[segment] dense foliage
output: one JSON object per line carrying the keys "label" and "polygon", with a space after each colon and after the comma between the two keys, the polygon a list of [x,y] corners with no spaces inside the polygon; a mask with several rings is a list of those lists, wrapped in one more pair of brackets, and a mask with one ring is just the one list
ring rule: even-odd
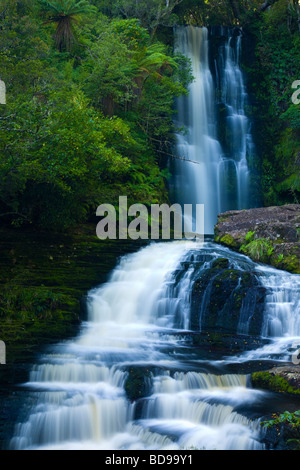
{"label": "dense foliage", "polygon": [[62,230],[89,219],[103,202],[117,203],[119,195],[127,195],[132,201],[147,204],[168,199],[165,184],[167,174],[162,156],[168,151],[173,134],[172,118],[174,97],[186,92],[189,75],[189,64],[183,57],[174,57],[164,44],[151,39],[150,34],[137,19],[108,18],[89,2],[82,0],[0,0],[0,40],[1,52],[0,77],[6,84],[8,104],[0,106],[0,221],[16,225],[26,224],[49,229]]}
{"label": "dense foliage", "polygon": [[188,61],[182,57],[173,55],[170,38],[173,24],[177,22],[208,26],[217,24],[242,26],[254,54],[247,54],[244,62],[253,104],[256,139],[261,157],[258,163],[262,177],[263,199],[265,205],[299,201],[300,182],[299,178],[300,152],[299,133],[300,105],[292,102],[293,84],[300,79],[300,7],[296,0],[168,0],[119,0],[112,2],[105,0],[0,0],[0,78],[6,82],[8,103],[0,109],[0,221],[17,226],[26,224],[49,229],[62,230],[93,217],[98,205],[106,202],[117,204],[119,195],[127,195],[132,201],[147,204],[167,201],[166,179],[168,175],[165,163],[174,140],[173,113],[174,97],[186,92],[191,75]]}
{"label": "dense foliage", "polygon": [[294,2],[283,0],[279,0],[251,22],[249,29],[256,40],[256,61],[249,69],[249,81],[256,100],[256,111],[255,115],[258,129],[257,133],[262,159],[262,177],[264,201],[264,205],[275,205],[287,203],[300,203],[300,107],[296,100],[292,98],[295,93],[295,86],[300,77],[300,6]]}

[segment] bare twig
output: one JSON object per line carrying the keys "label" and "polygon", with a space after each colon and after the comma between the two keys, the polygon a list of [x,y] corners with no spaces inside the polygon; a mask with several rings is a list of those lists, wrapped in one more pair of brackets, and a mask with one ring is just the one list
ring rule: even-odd
{"label": "bare twig", "polygon": [[18,212],[6,212],[8,213],[4,213],[0,214],[0,217],[4,217],[10,215],[17,215],[21,217],[26,220],[29,220],[28,217]]}
{"label": "bare twig", "polygon": [[185,161],[191,163],[200,165],[202,163],[192,160],[189,159],[185,157],[174,156],[176,155],[160,150],[156,149],[157,152],[162,153],[166,155],[172,157],[170,158],[177,159],[183,161]]}

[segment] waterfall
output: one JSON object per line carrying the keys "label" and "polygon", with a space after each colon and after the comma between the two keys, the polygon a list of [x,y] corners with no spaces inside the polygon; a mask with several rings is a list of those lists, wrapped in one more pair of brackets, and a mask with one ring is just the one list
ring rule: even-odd
{"label": "waterfall", "polygon": [[300,277],[292,275],[284,271],[280,272],[265,268],[264,270],[265,274],[263,278],[263,285],[267,288],[266,305],[266,314],[262,334],[265,336],[278,337],[300,337],[300,299],[299,295],[300,289]]}
{"label": "waterfall", "polygon": [[240,65],[241,59],[241,34],[233,36],[232,30],[228,28],[219,28],[219,34],[222,38],[212,66],[209,56],[209,51],[211,39],[207,28],[193,27],[175,27],[175,50],[190,58],[194,80],[189,89],[189,96],[178,98],[176,123],[179,128],[184,128],[184,132],[177,133],[176,160],[174,171],[174,198],[182,204],[204,204],[205,216],[205,234],[212,234],[218,213],[234,209],[244,209],[249,207],[249,175],[248,160],[253,159],[254,148],[249,120],[246,115],[247,94]]}
{"label": "waterfall", "polygon": [[[81,334],[73,340],[56,346],[52,352],[41,357],[40,363],[33,366],[29,380],[24,386],[31,391],[32,406],[23,422],[18,425],[10,445],[13,449],[182,449],[191,447],[213,449],[263,449],[260,439],[261,432],[258,420],[252,420],[237,411],[241,408],[261,401],[263,393],[248,387],[247,375],[230,373],[221,375],[199,370],[192,350],[183,352],[185,331],[175,325],[184,323],[184,318],[178,318],[178,301],[184,304],[189,312],[189,298],[184,298],[183,285],[189,291],[185,274],[178,282],[178,273],[191,251],[206,250],[206,257],[218,258],[213,244],[208,246],[190,241],[151,244],[138,252],[122,258],[106,284],[90,292],[88,301],[89,318],[82,328]],[[132,382],[139,398],[132,401]],[[174,296],[174,284],[178,284],[177,293],[179,297]],[[187,370],[188,365],[193,363],[194,370]]]}
{"label": "waterfall", "polygon": [[[29,396],[21,422],[17,426],[9,447],[13,449],[34,449],[173,450],[195,449],[218,450],[264,450],[260,416],[270,405],[270,393],[252,388],[247,374],[233,371],[231,366],[257,361],[288,361],[288,349],[294,339],[288,335],[299,335],[300,282],[298,277],[256,264],[244,256],[210,242],[178,241],[152,244],[135,253],[122,258],[107,283],[89,292],[88,303],[89,316],[78,337],[58,345],[40,359],[32,368],[29,381],[22,385]],[[269,340],[261,346],[255,336],[256,348],[251,348],[251,336],[245,335],[250,348],[238,355],[234,354],[227,356],[205,343],[212,333],[212,340],[224,326],[223,320],[228,321],[228,313],[235,310],[233,300],[240,297],[232,294],[247,281],[249,291],[262,288],[266,294],[260,323],[254,306],[250,313],[261,328],[259,336],[269,335]],[[226,287],[220,283],[225,271],[235,286],[222,303],[225,308],[219,310],[212,329],[205,322],[209,322],[217,295],[214,288],[219,288],[226,293]],[[231,325],[233,342],[237,341],[245,313],[242,301],[237,319]],[[199,335],[202,329],[207,335],[197,348],[190,343],[193,334]],[[194,305],[195,287],[199,281],[206,293]],[[212,270],[216,281],[213,287],[209,284]],[[197,315],[197,322],[191,318]]]}
{"label": "waterfall", "polygon": [[[32,367],[28,381],[19,387],[24,395],[24,405],[9,444],[10,449],[39,449],[166,450],[204,449],[209,450],[265,450],[264,432],[259,423],[270,407],[273,397],[271,393],[253,388],[248,375],[263,363],[280,364],[290,360],[289,349],[294,341],[300,341],[300,280],[297,276],[255,263],[245,256],[211,242],[208,237],[205,242],[184,240],[152,243],[135,253],[122,257],[106,283],[90,291],[87,299],[88,319],[83,322],[78,337],[51,346]],[[245,110],[247,96],[239,64],[241,43],[241,36],[221,27],[222,40],[213,59],[208,54],[210,37],[207,28],[176,28],[177,48],[192,59],[195,78],[188,98],[178,100],[178,119],[186,128],[186,134],[178,134],[177,152],[194,162],[176,162],[175,183],[180,202],[192,204],[204,203],[206,212],[206,233],[212,232],[217,212],[230,208],[247,206],[249,195],[249,172],[247,163],[252,142]],[[220,116],[225,124],[222,134],[219,127]]]}

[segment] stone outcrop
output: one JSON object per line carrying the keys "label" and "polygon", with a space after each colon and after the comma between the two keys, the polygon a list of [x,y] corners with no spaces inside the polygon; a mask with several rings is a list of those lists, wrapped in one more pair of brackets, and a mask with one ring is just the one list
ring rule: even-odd
{"label": "stone outcrop", "polygon": [[269,371],[271,375],[282,377],[289,385],[291,387],[300,394],[300,369],[299,365],[295,366],[291,366],[275,367]]}
{"label": "stone outcrop", "polygon": [[[215,227],[215,241],[231,248],[237,251],[242,251],[255,261],[260,261],[271,265],[277,268],[286,270],[293,273],[300,274],[300,204],[290,204],[290,205],[255,208],[247,210],[231,211],[219,214],[217,223]],[[260,247],[260,250],[255,251],[254,247]],[[265,253],[262,252],[265,246]]]}
{"label": "stone outcrop", "polygon": [[244,271],[231,267],[228,259],[224,258],[217,258],[212,264],[211,268],[199,273],[194,282],[191,297],[191,330],[198,330],[201,317],[201,330],[218,332],[237,333],[240,329],[245,334],[256,335],[260,335],[263,320],[265,289],[259,285],[258,281],[253,273]]}
{"label": "stone outcrop", "polygon": [[286,365],[279,367],[274,367],[268,371],[264,371],[256,372],[252,374],[252,383],[255,387],[264,389],[280,393],[287,393],[291,395],[300,395],[300,365],[291,366],[293,365]]}

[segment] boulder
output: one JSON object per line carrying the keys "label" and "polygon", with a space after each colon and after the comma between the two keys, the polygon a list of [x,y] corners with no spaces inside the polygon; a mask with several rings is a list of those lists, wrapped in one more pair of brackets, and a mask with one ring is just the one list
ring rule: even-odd
{"label": "boulder", "polygon": [[[229,211],[218,215],[218,219],[215,229],[215,242],[229,247],[234,250],[239,251],[243,250],[251,258],[255,261],[261,261],[280,269],[286,270],[293,273],[300,274],[300,242],[299,238],[300,230],[300,204],[291,204],[289,205],[268,207]],[[252,255],[253,250],[248,250],[246,245],[250,242],[254,243],[258,241],[264,242],[266,246],[266,255],[261,259]],[[252,240],[248,237],[252,233]]]}
{"label": "boulder", "polygon": [[191,297],[191,330],[209,331],[210,330],[235,334],[237,333],[255,335],[260,335],[262,326],[264,308],[265,290],[260,284],[257,278],[253,273],[230,267],[229,259],[224,258],[218,258],[212,264],[211,268],[204,271],[200,272],[194,282]]}
{"label": "boulder", "polygon": [[256,372],[252,374],[252,385],[257,388],[260,388],[280,393],[287,393],[293,395],[300,395],[300,368],[298,365],[294,366],[290,365],[284,365],[286,366],[273,367],[272,369],[265,371]]}

